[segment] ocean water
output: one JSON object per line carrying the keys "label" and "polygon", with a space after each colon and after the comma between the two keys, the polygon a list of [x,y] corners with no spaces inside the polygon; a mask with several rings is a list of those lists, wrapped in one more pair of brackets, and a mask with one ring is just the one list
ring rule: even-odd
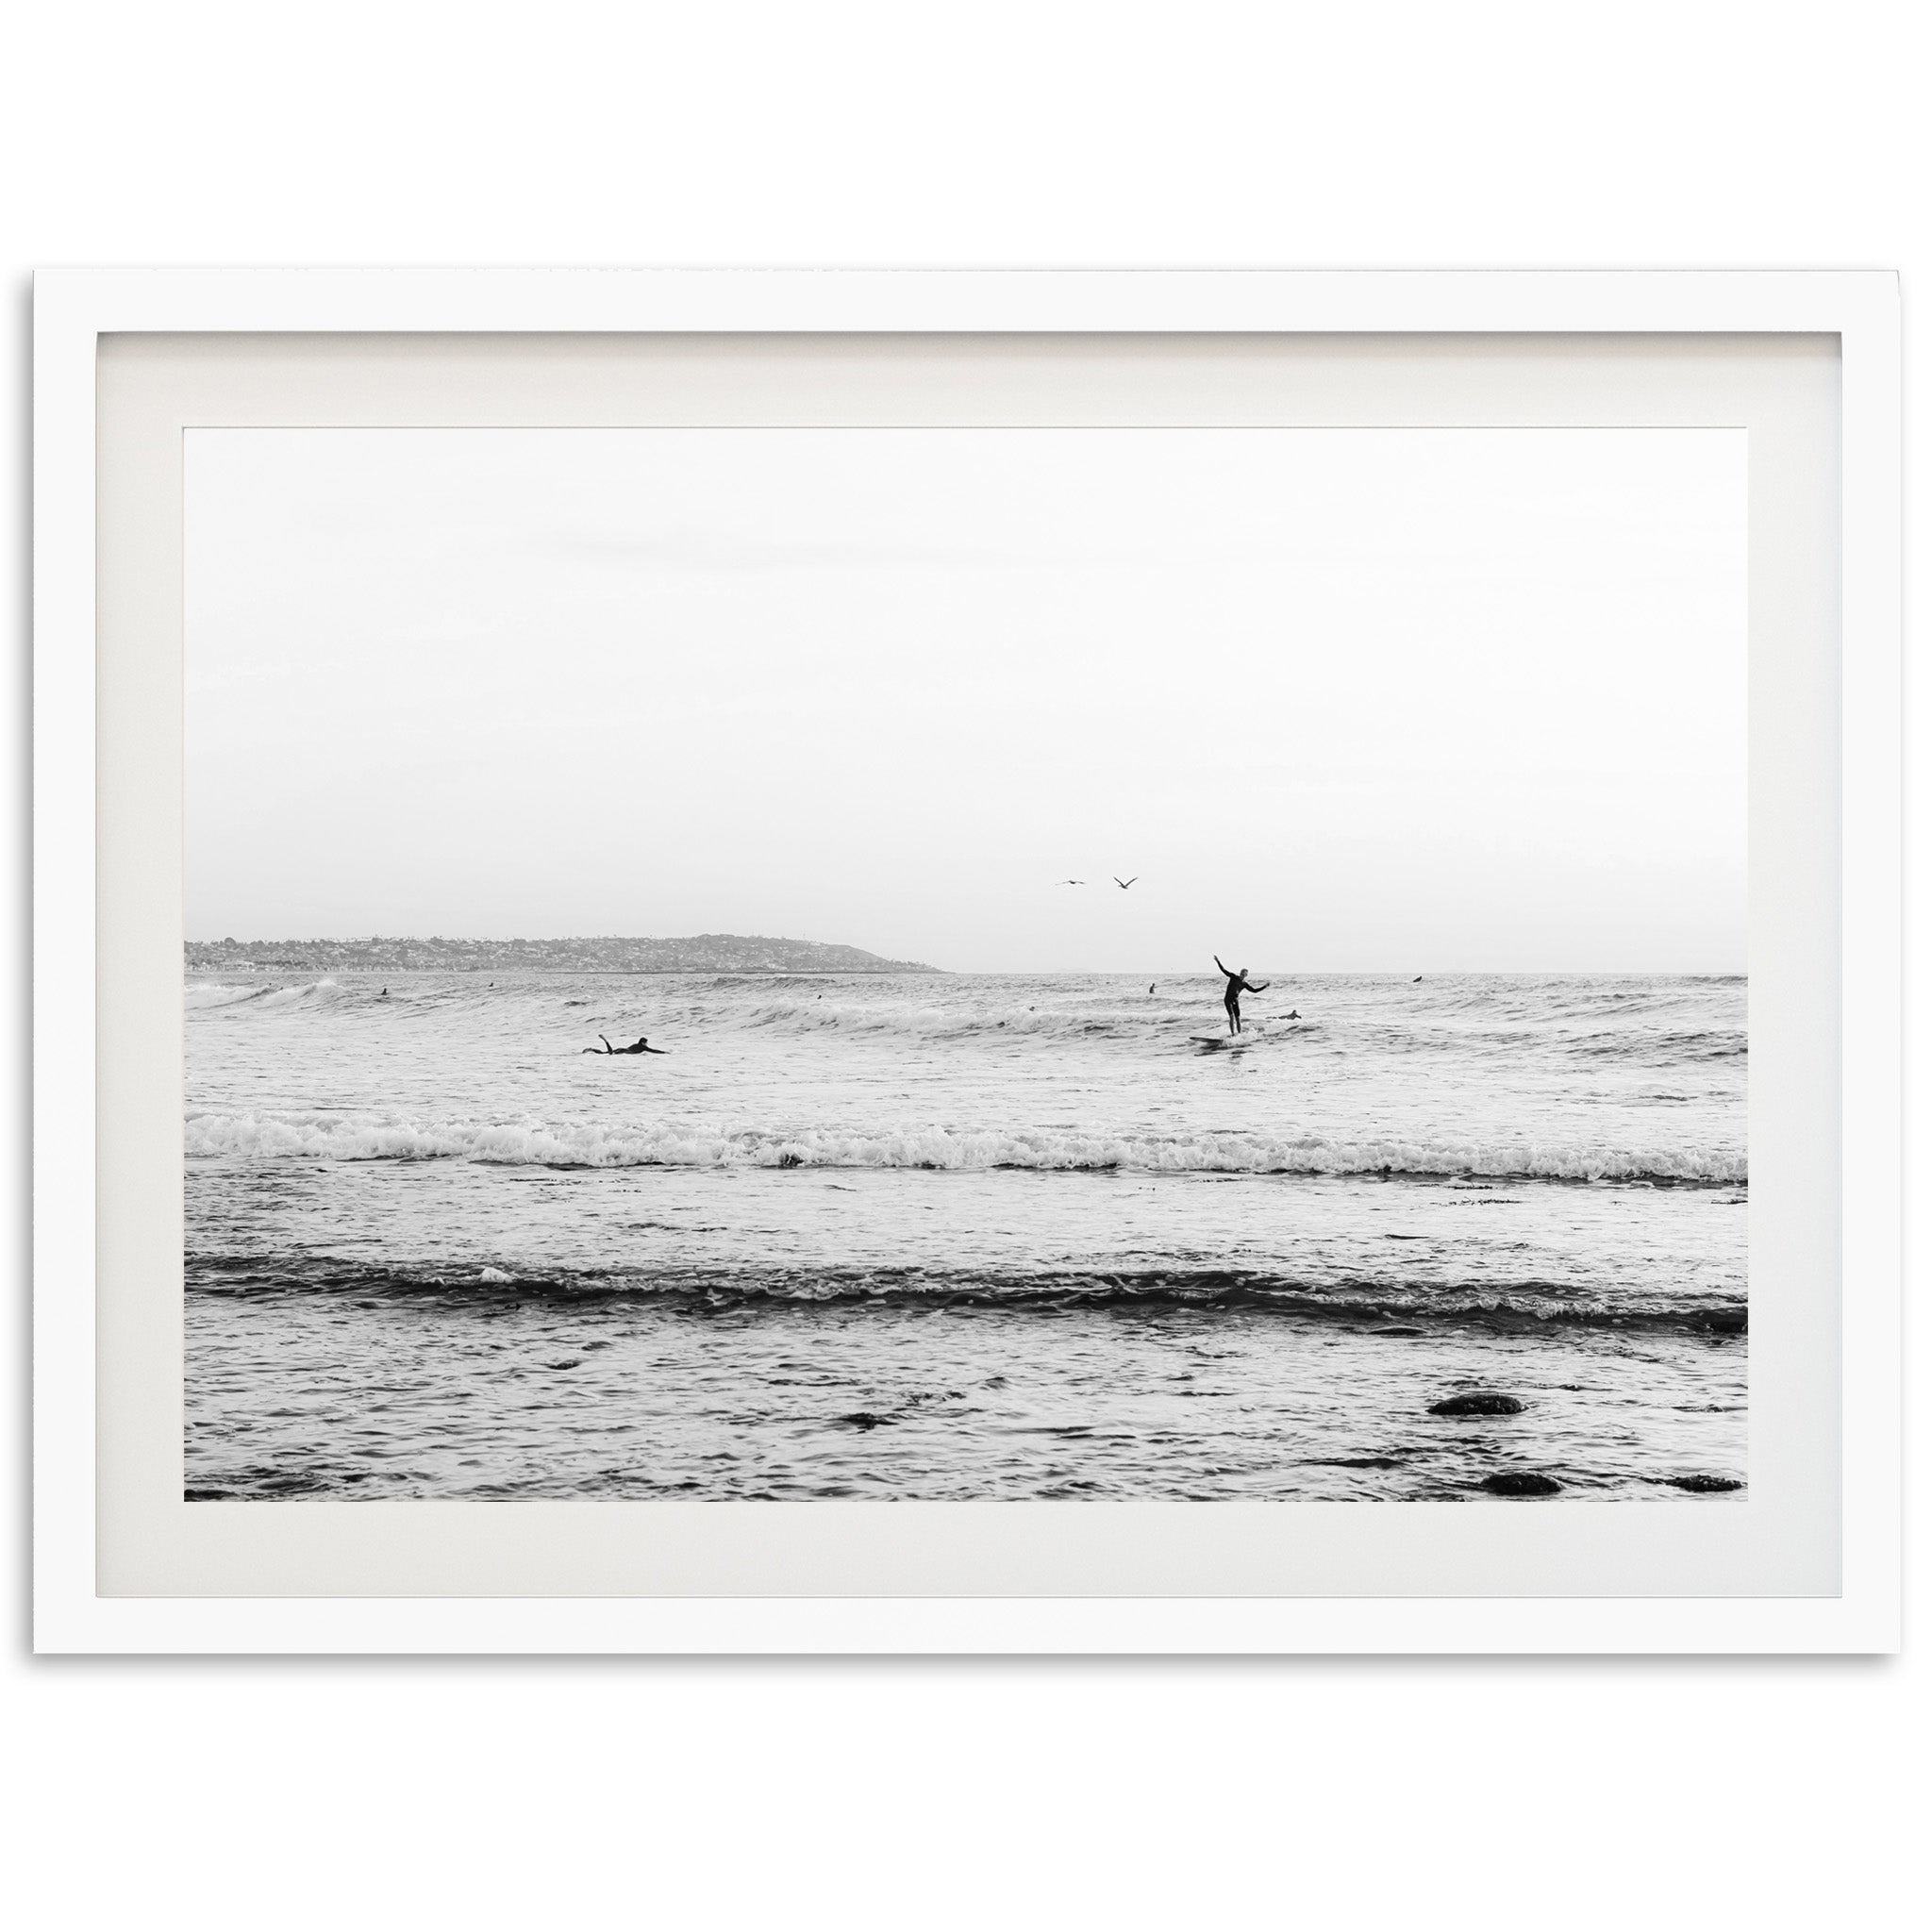
{"label": "ocean water", "polygon": [[[192,1497],[1512,1498],[1741,1494],[1746,1474],[1746,985],[1732,978],[1283,977],[1246,1003],[1251,1042],[1221,1050],[1220,978],[1095,976],[410,974],[309,981],[229,972],[187,980],[187,1491]],[[581,1049],[643,1034],[665,1055],[611,1058]],[[1508,1398],[1507,1413],[1438,1413],[1466,1396]]]}

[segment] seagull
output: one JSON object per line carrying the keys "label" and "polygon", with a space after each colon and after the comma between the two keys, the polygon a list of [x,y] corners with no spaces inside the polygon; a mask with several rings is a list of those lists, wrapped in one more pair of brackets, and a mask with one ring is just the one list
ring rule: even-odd
{"label": "seagull", "polygon": [[1087,882],[1076,879],[1069,878],[1058,882],[1063,885],[1081,886]]}
{"label": "seagull", "polygon": [[1113,875],[1113,881],[1121,890],[1125,891],[1138,880],[1138,875],[1124,881]]}

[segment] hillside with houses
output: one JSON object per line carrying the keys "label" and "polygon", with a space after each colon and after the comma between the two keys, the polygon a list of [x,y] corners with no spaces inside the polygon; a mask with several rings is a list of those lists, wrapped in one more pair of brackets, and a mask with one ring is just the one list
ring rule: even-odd
{"label": "hillside with houses", "polygon": [[676,938],[599,937],[551,939],[379,938],[188,941],[184,949],[188,971],[253,970],[293,972],[372,971],[644,973],[841,974],[930,973],[939,970],[923,963],[888,958],[849,945],[780,938],[713,933]]}

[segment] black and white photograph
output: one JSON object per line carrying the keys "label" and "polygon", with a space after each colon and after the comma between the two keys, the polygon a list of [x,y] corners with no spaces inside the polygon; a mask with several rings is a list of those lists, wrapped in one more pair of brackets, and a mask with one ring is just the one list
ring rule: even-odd
{"label": "black and white photograph", "polygon": [[28,1928],[397,1932],[623,1926],[858,1932],[1488,1932],[1905,1927],[1923,1912],[1928,1592],[1909,1589],[1932,1324],[1902,1319],[1924,1268],[1924,865],[1932,841],[1923,617],[1932,393],[1923,23],[1897,1],[1708,7],[904,5],[112,7],[78,0],[9,17],[7,581],[14,621],[13,1053],[12,1642],[1,1668],[11,1920]]}
{"label": "black and white photograph", "polygon": [[192,429],[186,437],[186,1497],[375,1499],[1635,1501],[1748,1493],[1745,482],[1742,435],[1710,429],[774,428]]}

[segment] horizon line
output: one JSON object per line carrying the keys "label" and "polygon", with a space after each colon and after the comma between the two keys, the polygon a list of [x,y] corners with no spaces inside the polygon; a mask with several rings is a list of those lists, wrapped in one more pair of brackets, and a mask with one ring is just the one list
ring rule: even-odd
{"label": "horizon line", "polygon": [[[1217,978],[1223,976],[1211,965],[1113,967],[1049,965],[990,967],[946,967],[919,962],[886,960],[879,966],[634,966],[530,965],[520,970],[464,965],[347,964],[311,970],[348,973],[388,973],[464,974],[495,969],[594,976],[865,977],[914,976],[985,977]],[[1329,965],[1303,968],[1265,965],[1247,969],[1285,978],[1362,977],[1404,980],[1480,977],[1749,979],[1748,967],[1644,966],[1608,967],[1541,966],[1438,966],[1411,974],[1407,966]],[[189,969],[200,971],[288,971],[297,962],[249,964]]]}

